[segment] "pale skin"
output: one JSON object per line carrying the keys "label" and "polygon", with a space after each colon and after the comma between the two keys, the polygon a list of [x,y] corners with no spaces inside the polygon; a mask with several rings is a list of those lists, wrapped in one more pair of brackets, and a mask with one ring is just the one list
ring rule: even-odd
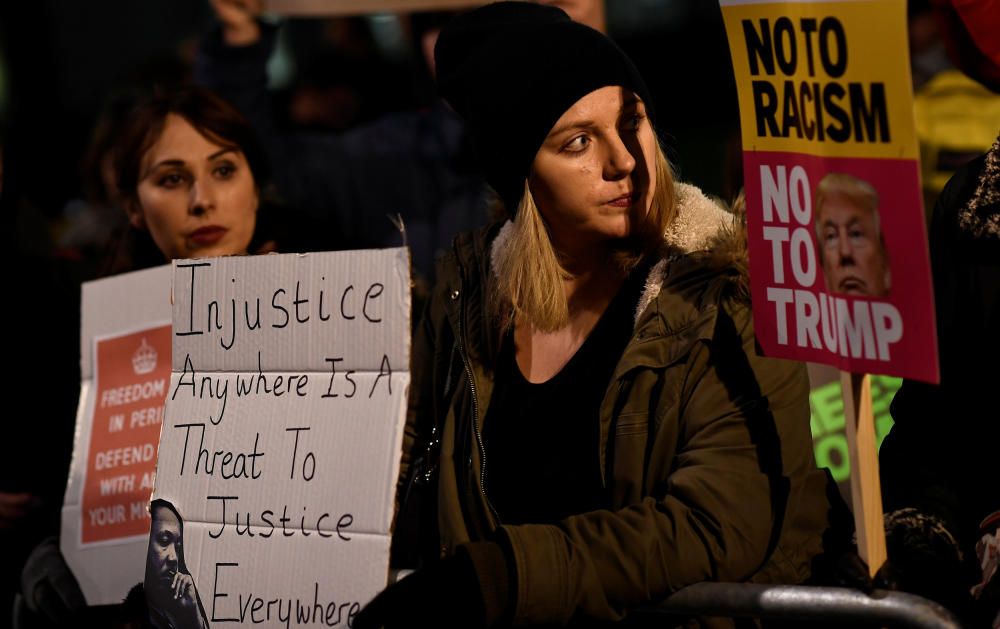
{"label": "pale skin", "polygon": [[649,211],[655,190],[655,164],[656,138],[642,103],[629,91],[619,87],[605,87],[586,95],[565,112],[555,124],[536,155],[529,180],[529,188],[549,231],[550,237],[563,265],[573,275],[562,284],[569,308],[568,325],[551,333],[539,331],[526,321],[515,321],[514,334],[516,361],[528,382],[545,382],[558,373],[581,346],[623,283],[624,274],[612,258],[615,244],[632,232],[638,220]]}
{"label": "pale skin", "polygon": [[239,149],[206,137],[180,116],[168,113],[161,135],[144,156],[135,200],[126,206],[130,222],[135,228],[148,231],[159,249],[168,260],[201,257],[246,254],[255,228],[258,195],[253,176],[245,157]]}

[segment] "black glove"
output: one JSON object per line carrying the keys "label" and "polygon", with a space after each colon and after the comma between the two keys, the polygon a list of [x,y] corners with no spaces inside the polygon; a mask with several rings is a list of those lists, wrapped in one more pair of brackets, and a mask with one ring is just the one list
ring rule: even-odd
{"label": "black glove", "polygon": [[76,579],[61,554],[56,538],[50,537],[39,543],[30,554],[23,567],[21,579],[21,592],[28,611],[41,621],[59,626],[68,625],[85,611],[87,603]]}
{"label": "black glove", "polygon": [[457,554],[420,570],[389,586],[366,606],[354,619],[353,629],[395,629],[421,626],[445,629],[486,629],[486,614],[479,580],[470,556],[460,549]]}
{"label": "black glove", "polygon": [[855,548],[843,552],[836,556],[833,561],[832,576],[833,584],[839,587],[858,589],[870,595],[875,587],[871,578],[869,566],[859,555]]}

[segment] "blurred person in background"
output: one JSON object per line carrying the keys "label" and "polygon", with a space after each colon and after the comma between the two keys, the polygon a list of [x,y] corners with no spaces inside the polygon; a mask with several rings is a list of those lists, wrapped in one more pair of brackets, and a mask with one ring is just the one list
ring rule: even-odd
{"label": "blurred person in background", "polygon": [[[914,88],[914,113],[921,160],[921,176],[928,222],[936,200],[948,180],[957,170],[989,149],[1000,125],[1000,94],[988,88],[991,83],[996,87],[1000,82],[1000,77],[990,78],[989,62],[983,62],[991,54],[1000,57],[1000,51],[994,47],[991,53],[989,39],[997,39],[995,31],[1000,28],[1000,18],[978,9],[976,5],[987,5],[977,0],[952,4],[949,0],[910,0],[908,7],[910,49]],[[965,22],[972,23],[981,36],[985,52],[979,52],[969,36],[955,36],[966,31]],[[960,11],[973,11],[975,16],[963,21]],[[970,75],[980,77],[975,80],[959,68],[971,69]]]}
{"label": "blurred person in background", "polygon": [[[1000,354],[1000,120],[994,119],[992,148],[961,167],[947,183],[933,207],[929,235],[936,313],[940,379],[938,386],[905,379],[890,406],[894,424],[879,450],[888,558],[876,577],[876,585],[900,589],[936,600],[956,612],[966,627],[1000,627],[1000,489],[997,482],[997,451],[1000,438],[996,396],[997,375],[996,356]],[[980,0],[942,0],[934,4],[946,17],[943,34],[956,65],[994,93],[1000,94],[1000,10],[995,2]],[[955,128],[956,141],[968,140]]]}
{"label": "blurred person in background", "polygon": [[[203,40],[196,68],[196,79],[236,104],[258,129],[275,170],[275,185],[284,199],[322,225],[322,240],[311,244],[321,249],[399,246],[403,238],[391,217],[401,216],[415,269],[422,278],[433,277],[433,258],[448,246],[457,230],[476,228],[487,220],[486,191],[460,118],[438,99],[422,110],[385,115],[376,121],[341,134],[315,132],[294,134],[278,130],[267,87],[267,62],[276,44],[276,28],[259,20],[260,0],[211,0],[220,25]],[[412,21],[422,54],[430,52],[440,24],[448,14],[423,14]],[[427,287],[422,283],[416,288],[417,300]],[[390,81],[380,75],[376,80]]]}

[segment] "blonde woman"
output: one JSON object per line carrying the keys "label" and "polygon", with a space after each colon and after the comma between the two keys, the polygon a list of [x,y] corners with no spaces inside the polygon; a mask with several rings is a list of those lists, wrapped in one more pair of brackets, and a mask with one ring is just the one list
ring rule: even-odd
{"label": "blonde woman", "polygon": [[744,249],[731,215],[691,186],[675,182],[654,134],[654,115],[645,85],[632,64],[610,40],[551,7],[505,2],[464,13],[442,31],[436,50],[439,86],[446,100],[469,122],[487,179],[503,201],[509,220],[476,234],[460,236],[438,270],[439,283],[414,342],[410,404],[399,499],[407,504],[422,483],[430,488],[432,529],[419,535],[427,551],[423,568],[383,592],[356,618],[356,627],[544,625],[623,619],[633,607],[651,603],[684,586],[706,580],[798,583],[807,579],[826,524],[825,476],[815,468],[811,452],[807,377],[803,365],[757,356],[746,288]]}

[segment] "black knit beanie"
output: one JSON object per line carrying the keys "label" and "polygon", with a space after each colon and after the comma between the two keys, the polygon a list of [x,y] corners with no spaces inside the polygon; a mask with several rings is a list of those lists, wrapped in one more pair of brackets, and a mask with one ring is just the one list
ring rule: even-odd
{"label": "black knit beanie", "polygon": [[587,94],[605,86],[621,86],[633,91],[645,104],[652,123],[653,117],[652,103],[646,86],[632,62],[609,38],[590,27],[574,22],[561,9],[524,2],[498,2],[458,15],[442,30],[435,48],[436,75],[440,94],[467,122],[487,181],[500,196],[509,215],[516,213],[533,161],[546,136],[565,111]]}

